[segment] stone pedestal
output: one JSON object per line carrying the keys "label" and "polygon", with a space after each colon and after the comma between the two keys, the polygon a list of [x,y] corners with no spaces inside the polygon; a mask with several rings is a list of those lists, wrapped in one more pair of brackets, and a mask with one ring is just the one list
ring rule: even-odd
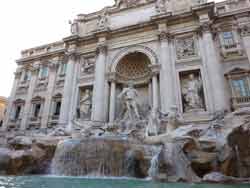
{"label": "stone pedestal", "polygon": [[91,120],[94,121],[98,121],[102,122],[106,120],[105,115],[106,117],[105,110],[105,76],[106,60],[107,46],[103,44],[101,45],[99,45],[97,49],[97,56],[95,70],[95,79],[94,83],[93,100],[92,99],[93,103],[92,115]]}

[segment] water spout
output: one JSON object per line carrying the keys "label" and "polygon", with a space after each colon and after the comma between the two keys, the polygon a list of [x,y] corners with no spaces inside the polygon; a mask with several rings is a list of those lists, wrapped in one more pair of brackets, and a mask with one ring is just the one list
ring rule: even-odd
{"label": "water spout", "polygon": [[150,178],[154,178],[157,177],[159,170],[159,157],[161,153],[162,149],[162,146],[157,153],[156,152],[156,156],[155,154],[151,160],[151,164],[150,167],[148,171],[148,175]]}

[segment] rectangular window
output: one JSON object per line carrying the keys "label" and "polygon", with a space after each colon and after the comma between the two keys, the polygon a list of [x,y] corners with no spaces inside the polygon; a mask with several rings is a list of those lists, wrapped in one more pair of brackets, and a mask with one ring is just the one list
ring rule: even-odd
{"label": "rectangular window", "polygon": [[67,68],[67,64],[66,63],[62,63],[60,67],[60,75],[65,75],[66,73]]}
{"label": "rectangular window", "polygon": [[40,113],[41,105],[42,104],[34,104],[34,112],[33,117],[38,118]]}
{"label": "rectangular window", "polygon": [[24,73],[23,81],[26,82],[26,81],[30,81],[31,75],[30,71],[26,70]]}
{"label": "rectangular window", "polygon": [[237,47],[236,46],[236,44],[234,38],[233,32],[229,31],[230,32],[223,32],[223,42],[226,49],[233,48]]}
{"label": "rectangular window", "polygon": [[39,77],[42,79],[49,77],[48,76],[48,67],[45,66],[41,68],[40,69]]}
{"label": "rectangular window", "polygon": [[234,79],[232,82],[234,89],[234,90],[236,97],[246,97],[250,96],[250,94],[249,87],[247,82],[247,78],[242,78],[238,79]]}
{"label": "rectangular window", "polygon": [[20,116],[21,110],[21,106],[16,106],[15,114],[14,118],[16,119],[14,120],[18,120]]}
{"label": "rectangular window", "polygon": [[59,116],[60,114],[61,105],[61,101],[57,101],[55,104],[55,108],[54,113],[55,116]]}

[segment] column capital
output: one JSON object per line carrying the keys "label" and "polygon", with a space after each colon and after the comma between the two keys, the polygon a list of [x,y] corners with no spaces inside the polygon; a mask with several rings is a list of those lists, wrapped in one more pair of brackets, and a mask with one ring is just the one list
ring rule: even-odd
{"label": "column capital", "polygon": [[163,40],[169,41],[173,38],[171,34],[169,32],[165,31],[159,31],[157,35],[158,35],[158,39],[161,41],[165,41]]}
{"label": "column capital", "polygon": [[208,22],[201,22],[200,25],[200,29],[201,33],[211,33],[212,31],[212,27],[211,29],[212,22],[210,21],[206,21]]}
{"label": "column capital", "polygon": [[153,64],[155,65],[151,65],[148,67],[152,70],[151,71],[152,76],[155,76],[159,75],[161,67],[161,65],[159,64]]}
{"label": "column capital", "polygon": [[110,82],[116,82],[116,73],[115,72],[111,72],[107,74],[108,80]]}
{"label": "column capital", "polygon": [[242,37],[250,36],[250,24],[246,25],[243,25],[239,27],[239,30]]}
{"label": "column capital", "polygon": [[29,70],[30,70],[32,75],[34,75],[38,73],[40,66],[40,61],[38,64],[38,62],[34,64],[33,63],[33,67],[32,65]]}
{"label": "column capital", "polygon": [[76,51],[68,51],[67,53],[66,51],[66,56],[69,60],[76,61],[78,59],[79,55]]}
{"label": "column capital", "polygon": [[59,61],[53,60],[49,62],[51,63],[48,64],[48,66],[52,72],[53,71],[56,70],[59,66]]}
{"label": "column capital", "polygon": [[101,54],[99,53],[105,54],[107,51],[108,47],[106,43],[106,42],[102,43],[99,43],[97,46],[96,50],[97,54]]}
{"label": "column capital", "polygon": [[14,73],[15,79],[17,79],[21,78],[21,74],[23,74],[19,71],[17,71]]}

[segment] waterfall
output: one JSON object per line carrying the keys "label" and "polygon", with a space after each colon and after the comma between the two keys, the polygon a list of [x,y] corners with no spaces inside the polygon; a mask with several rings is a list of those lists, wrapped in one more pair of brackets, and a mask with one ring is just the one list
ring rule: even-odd
{"label": "waterfall", "polygon": [[150,178],[154,178],[157,177],[159,170],[159,157],[161,153],[162,149],[162,146],[157,153],[153,157],[151,160],[151,164],[149,170],[148,169],[148,174]]}
{"label": "waterfall", "polygon": [[156,151],[154,146],[148,146],[142,145],[135,143],[130,143],[122,139],[100,138],[93,138],[89,139],[81,139],[83,140],[73,139],[65,140],[59,143],[56,150],[51,166],[51,174],[54,175],[77,176],[84,176],[107,177],[124,177],[124,176],[140,178],[144,178],[148,176],[147,170],[150,163],[148,155],[149,156],[155,155]]}

